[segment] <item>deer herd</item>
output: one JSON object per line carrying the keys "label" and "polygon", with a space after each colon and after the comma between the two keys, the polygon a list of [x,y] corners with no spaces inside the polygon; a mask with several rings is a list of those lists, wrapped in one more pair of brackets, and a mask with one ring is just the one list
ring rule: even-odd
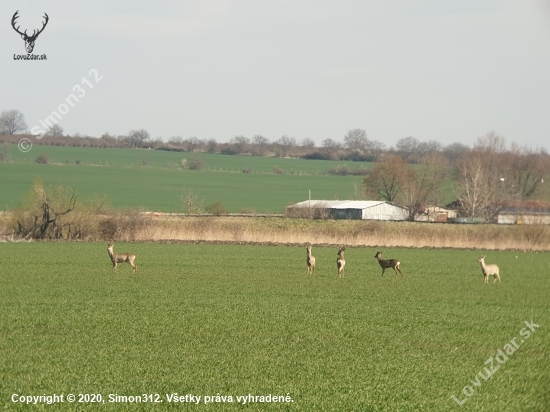
{"label": "deer herd", "polygon": [[[110,258],[113,265],[113,271],[116,272],[117,264],[127,262],[132,266],[134,272],[137,272],[137,264],[135,264],[136,255],[129,253],[114,254],[114,242],[109,242],[107,249]],[[484,278],[484,282],[488,284],[488,276],[494,276],[493,284],[497,279],[500,284],[499,266],[492,264],[485,264],[485,254],[476,260],[481,266],[482,271]],[[382,259],[382,252],[378,251],[374,257],[378,262],[382,270],[382,278],[384,275],[385,270],[390,268],[394,270],[395,274],[400,274],[403,278],[403,274],[400,269],[400,261],[396,259],[390,259],[386,260]],[[316,260],[312,253],[312,245],[306,246],[307,256],[306,260],[307,266],[307,275],[315,275]],[[344,277],[344,270],[346,263],[344,256],[345,246],[339,248],[336,261],[337,267],[338,275],[339,279]]]}
{"label": "deer herd", "polygon": [[[374,256],[378,261],[382,269],[382,277],[384,274],[385,269],[390,268],[394,270],[397,275],[398,271],[403,277],[403,275],[399,267],[400,263],[399,261],[395,259],[385,260],[381,258],[382,252],[376,252],[378,253]],[[336,261],[337,265],[338,277],[344,277],[344,270],[346,263],[344,256],[345,247],[343,246],[339,248],[337,255],[338,256]],[[307,264],[307,273],[313,275],[314,275],[316,258],[311,254],[312,246],[310,245],[306,246],[307,256],[306,262]]]}

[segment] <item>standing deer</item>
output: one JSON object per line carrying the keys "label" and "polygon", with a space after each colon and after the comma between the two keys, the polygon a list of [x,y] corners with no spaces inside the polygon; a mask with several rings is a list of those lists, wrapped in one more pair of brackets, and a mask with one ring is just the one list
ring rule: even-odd
{"label": "standing deer", "polygon": [[494,279],[493,283],[495,283],[497,279],[497,277],[500,284],[499,268],[497,265],[493,264],[486,265],[484,261],[485,257],[485,255],[483,255],[476,261],[480,263],[483,275],[484,275],[484,282],[488,284],[488,277],[493,275]]}
{"label": "standing deer", "polygon": [[344,272],[345,262],[344,255],[345,247],[341,247],[337,255],[338,255],[337,262],[336,260],[338,272],[338,277],[342,277],[344,276]]}
{"label": "standing deer", "polygon": [[311,253],[311,245],[309,245],[306,247],[307,253],[307,259],[306,259],[308,275],[310,274],[314,275],[315,267],[315,258]]}
{"label": "standing deer", "polygon": [[403,277],[403,275],[399,267],[400,263],[398,260],[394,259],[386,260],[382,259],[381,254],[382,256],[382,252],[379,251],[374,257],[377,259],[382,269],[382,276],[383,276],[386,269],[388,268],[392,268],[395,272],[396,276],[398,271]]}
{"label": "standing deer", "polygon": [[127,262],[133,267],[133,271],[136,272],[137,270],[137,266],[134,262],[136,255],[128,253],[118,254],[114,254],[113,249],[114,243],[109,241],[107,250],[111,260],[113,264],[113,271],[117,272],[116,271],[117,265],[119,263]]}

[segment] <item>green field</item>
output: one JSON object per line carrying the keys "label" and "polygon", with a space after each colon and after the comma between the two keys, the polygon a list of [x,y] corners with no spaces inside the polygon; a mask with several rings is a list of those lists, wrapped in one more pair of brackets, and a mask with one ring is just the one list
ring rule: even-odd
{"label": "green field", "polygon": [[69,163],[74,164],[75,160],[80,159],[83,165],[91,165],[135,167],[141,167],[143,159],[146,159],[146,167],[167,168],[171,162],[180,165],[182,159],[190,159],[194,157],[204,158],[206,170],[221,170],[229,172],[241,172],[243,168],[250,168],[255,173],[271,173],[276,166],[280,167],[286,173],[305,174],[318,174],[335,167],[342,165],[350,167],[371,167],[369,163],[283,158],[252,156],[241,156],[187,152],[174,152],[158,150],[140,149],[122,149],[52,146],[42,146],[34,145],[29,152],[21,152],[15,145],[11,145],[10,153],[13,161],[17,163],[22,162],[33,163],[39,154],[46,154],[55,163],[65,164]]}
{"label": "green field", "polygon": [[[80,148],[36,146],[29,152],[23,153],[12,146],[12,163],[0,163],[0,208],[6,210],[13,209],[21,200],[36,178],[40,177],[46,185],[61,185],[74,187],[83,198],[106,195],[111,206],[118,208],[143,208],[147,210],[167,212],[183,212],[180,196],[184,188],[193,190],[203,199],[205,205],[220,200],[230,212],[238,212],[242,209],[250,209],[259,213],[282,213],[286,205],[307,199],[310,189],[314,199],[351,199],[356,197],[356,187],[360,186],[361,176],[339,176],[323,175],[326,171],[337,166],[346,165],[351,168],[371,166],[363,163],[239,156],[227,156],[216,154],[179,153],[148,150]],[[197,156],[203,158],[206,169],[198,171],[167,167],[171,162],[180,166],[182,158],[190,159]],[[48,155],[54,164],[40,165],[34,162],[39,153]],[[283,169],[283,174],[272,173],[275,166]],[[142,158],[147,158],[147,166],[141,166]],[[243,168],[249,168],[253,173],[242,173]],[[73,162],[77,159],[83,160],[79,166]]]}
{"label": "green field", "polygon": [[[164,404],[42,405],[32,410],[188,410],[193,406],[168,403],[166,394],[213,396],[233,396],[234,403],[213,403],[194,406],[203,410],[242,410],[235,396],[290,395],[292,403],[247,405],[248,410],[357,411],[453,411],[546,411],[550,403],[550,303],[549,254],[488,253],[486,261],[500,265],[502,284],[483,284],[476,251],[385,249],[384,257],[399,257],[404,275],[401,279],[388,271],[383,279],[372,249],[347,249],[345,278],[336,278],[335,248],[313,248],[317,261],[316,277],[307,277],[304,247],[213,245],[115,244],[115,252],[131,251],[137,255],[138,273],[133,274],[129,265],[120,265],[116,274],[112,272],[105,243],[0,243],[0,354],[0,403],[8,410],[28,410],[32,407],[11,403],[11,395],[78,394],[124,395],[159,394]],[[515,337],[519,347],[486,381],[476,375]],[[527,338],[520,334],[527,320],[540,325]],[[474,392],[468,398],[462,391],[468,384]],[[461,408],[450,396],[466,401]]]}

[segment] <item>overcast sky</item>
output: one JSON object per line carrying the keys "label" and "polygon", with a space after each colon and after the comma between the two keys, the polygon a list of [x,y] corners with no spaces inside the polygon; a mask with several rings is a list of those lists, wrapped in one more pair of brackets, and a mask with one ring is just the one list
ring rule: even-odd
{"label": "overcast sky", "polygon": [[[29,128],[40,125],[79,85],[86,94],[63,114],[60,123],[66,134],[80,133],[98,137],[105,132],[118,135],[140,127],[167,141],[172,136],[210,138],[223,142],[236,135],[263,135],[273,141],[286,134],[300,140],[308,136],[320,144],[326,137],[341,141],[349,129],[364,128],[370,138],[392,146],[402,137],[413,136],[422,141],[435,140],[445,145],[456,142],[472,145],[476,138],[494,130],[511,142],[550,149],[550,7],[545,0],[466,0],[454,1],[432,0],[298,0],[104,1],[23,1],[1,0],[0,7],[0,110],[17,109],[24,113]],[[49,24],[36,40],[34,55],[47,54],[47,61],[14,61],[14,55],[26,55],[24,42],[9,24],[16,9],[19,13],[18,25],[31,33],[42,26],[44,11],[49,15]]]}

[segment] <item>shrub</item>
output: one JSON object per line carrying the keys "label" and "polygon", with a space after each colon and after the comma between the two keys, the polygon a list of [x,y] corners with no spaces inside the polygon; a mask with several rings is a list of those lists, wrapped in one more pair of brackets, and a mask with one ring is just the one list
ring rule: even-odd
{"label": "shrub", "polygon": [[237,151],[231,148],[225,148],[221,150],[220,153],[224,155],[237,155],[238,153]]}
{"label": "shrub", "polygon": [[369,169],[360,168],[356,168],[350,169],[345,165],[341,166],[338,166],[327,171],[328,174],[333,175],[337,175],[344,176],[349,175],[362,176],[366,175],[369,171]]}
{"label": "shrub", "polygon": [[8,145],[4,143],[0,148],[0,162],[10,162],[11,160],[10,149]]}
{"label": "shrub", "polygon": [[372,154],[360,154],[356,152],[352,153],[347,155],[340,156],[341,161],[342,160],[360,162],[372,162],[376,160],[376,156]]}
{"label": "shrub", "polygon": [[201,157],[197,157],[195,156],[190,159],[188,163],[189,165],[189,169],[192,170],[201,170],[205,167],[205,163],[203,159]]}
{"label": "shrub", "polygon": [[111,240],[115,239],[118,229],[118,219],[113,216],[109,217],[99,221],[98,226],[98,233],[102,240]]}
{"label": "shrub", "polygon": [[277,174],[283,174],[284,170],[281,168],[277,166],[275,166],[273,170],[274,173]]}
{"label": "shrub", "polygon": [[83,162],[82,161],[81,159],[77,159],[73,162],[77,165],[79,165]]}
{"label": "shrub", "polygon": [[206,207],[207,212],[216,216],[219,216],[227,214],[227,210],[221,201],[216,201]]}
{"label": "shrub", "polygon": [[181,199],[185,210],[186,210],[189,215],[201,213],[203,206],[204,200],[200,198],[198,194],[189,189],[184,189],[181,195]]}
{"label": "shrub", "polygon": [[41,164],[49,164],[50,162],[50,160],[48,156],[44,154],[39,154],[35,160],[36,163]]}
{"label": "shrub", "polygon": [[249,168],[246,168],[242,169],[242,173],[252,173],[252,169],[248,167]]}
{"label": "shrub", "polygon": [[329,156],[326,154],[316,151],[316,152],[305,154],[307,155],[302,156],[303,159],[316,160],[330,160],[330,156]]}
{"label": "shrub", "polygon": [[239,213],[242,214],[255,214],[255,210],[250,208],[247,208],[243,206],[241,206],[239,210]]}

